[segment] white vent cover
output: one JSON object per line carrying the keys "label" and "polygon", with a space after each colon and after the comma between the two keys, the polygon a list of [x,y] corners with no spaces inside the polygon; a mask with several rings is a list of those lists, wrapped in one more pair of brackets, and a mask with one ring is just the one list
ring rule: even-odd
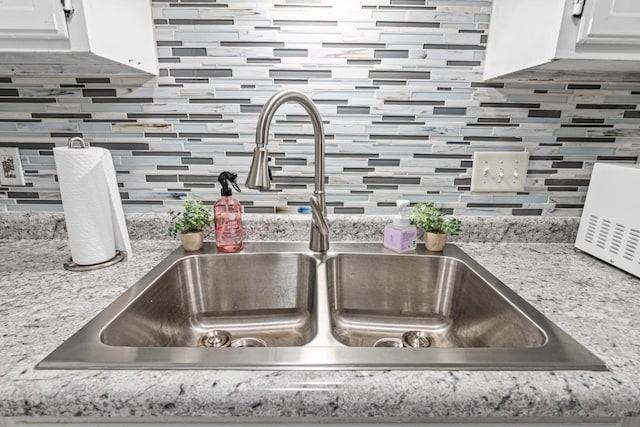
{"label": "white vent cover", "polygon": [[635,165],[621,165],[598,163],[594,167],[576,240],[575,247],[584,251],[640,278],[640,167]]}

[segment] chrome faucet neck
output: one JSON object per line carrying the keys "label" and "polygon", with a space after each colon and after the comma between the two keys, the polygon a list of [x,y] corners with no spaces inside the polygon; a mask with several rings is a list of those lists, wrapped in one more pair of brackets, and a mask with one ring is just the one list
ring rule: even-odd
{"label": "chrome faucet neck", "polygon": [[254,150],[253,159],[246,183],[247,188],[262,189],[268,189],[270,185],[270,178],[267,148],[270,125],[277,110],[280,106],[288,102],[293,102],[302,106],[310,117],[314,129],[315,190],[310,202],[313,214],[310,239],[310,250],[318,252],[326,252],[329,247],[329,231],[326,211],[325,192],[325,152],[324,131],[321,116],[313,101],[305,94],[296,90],[285,90],[275,94],[266,102],[259,116],[256,131],[256,146]]}

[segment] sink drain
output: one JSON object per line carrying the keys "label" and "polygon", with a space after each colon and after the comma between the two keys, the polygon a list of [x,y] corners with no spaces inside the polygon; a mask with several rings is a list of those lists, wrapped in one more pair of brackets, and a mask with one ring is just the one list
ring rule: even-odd
{"label": "sink drain", "polygon": [[231,342],[231,347],[237,348],[244,347],[267,347],[267,343],[262,339],[250,337],[240,338],[235,340]]}
{"label": "sink drain", "polygon": [[387,337],[377,340],[373,345],[373,347],[403,347],[403,345],[402,340],[398,338]]}
{"label": "sink drain", "polygon": [[402,336],[402,344],[404,347],[417,348],[429,348],[432,344],[432,339],[426,332],[420,331],[406,331]]}
{"label": "sink drain", "polygon": [[198,340],[198,346],[202,347],[211,348],[220,348],[229,346],[231,341],[231,335],[229,332],[222,330],[212,330],[200,336]]}

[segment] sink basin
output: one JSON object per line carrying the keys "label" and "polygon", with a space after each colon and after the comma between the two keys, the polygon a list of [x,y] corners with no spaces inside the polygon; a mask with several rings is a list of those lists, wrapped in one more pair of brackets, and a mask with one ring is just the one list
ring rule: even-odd
{"label": "sink basin", "polygon": [[[262,343],[267,346],[300,346],[310,341],[316,334],[313,304],[316,279],[316,259],[306,255],[286,253],[261,253],[229,256],[192,255],[181,258],[167,268],[130,304],[109,323],[101,334],[101,341],[108,346],[153,347],[185,347],[206,346],[206,337],[221,336],[220,332],[227,333],[229,345],[246,346],[247,338],[252,338],[253,343]],[[209,341],[209,346],[216,344]]]}
{"label": "sink basin", "polygon": [[185,252],[179,247],[104,310],[38,364],[39,369],[442,369],[578,369],[605,370],[605,364],[512,291],[455,245],[448,244],[442,253],[428,252],[422,245],[412,254],[396,254],[377,244],[337,243],[329,253],[311,253],[303,243],[265,243],[246,243],[244,251],[233,254],[216,253],[215,244],[207,243],[199,252]]}
{"label": "sink basin", "polygon": [[429,340],[423,346],[444,348],[469,347],[524,348],[539,347],[545,344],[546,336],[540,328],[493,288],[465,263],[452,257],[437,256],[367,254],[341,254],[327,260],[331,307],[332,333],[344,345],[369,347],[380,341],[384,343],[401,342],[403,333],[410,331],[421,331]]}

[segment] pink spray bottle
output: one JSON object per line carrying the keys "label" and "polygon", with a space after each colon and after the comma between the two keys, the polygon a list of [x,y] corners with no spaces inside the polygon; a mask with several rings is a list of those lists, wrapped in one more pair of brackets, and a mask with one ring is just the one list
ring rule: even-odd
{"label": "pink spray bottle", "polygon": [[221,186],[221,198],[214,204],[213,208],[215,220],[215,237],[217,250],[221,252],[235,252],[240,251],[243,247],[242,207],[239,201],[231,197],[232,191],[229,185],[230,183],[237,192],[241,191],[236,182],[237,174],[225,171],[219,175],[218,180]]}

